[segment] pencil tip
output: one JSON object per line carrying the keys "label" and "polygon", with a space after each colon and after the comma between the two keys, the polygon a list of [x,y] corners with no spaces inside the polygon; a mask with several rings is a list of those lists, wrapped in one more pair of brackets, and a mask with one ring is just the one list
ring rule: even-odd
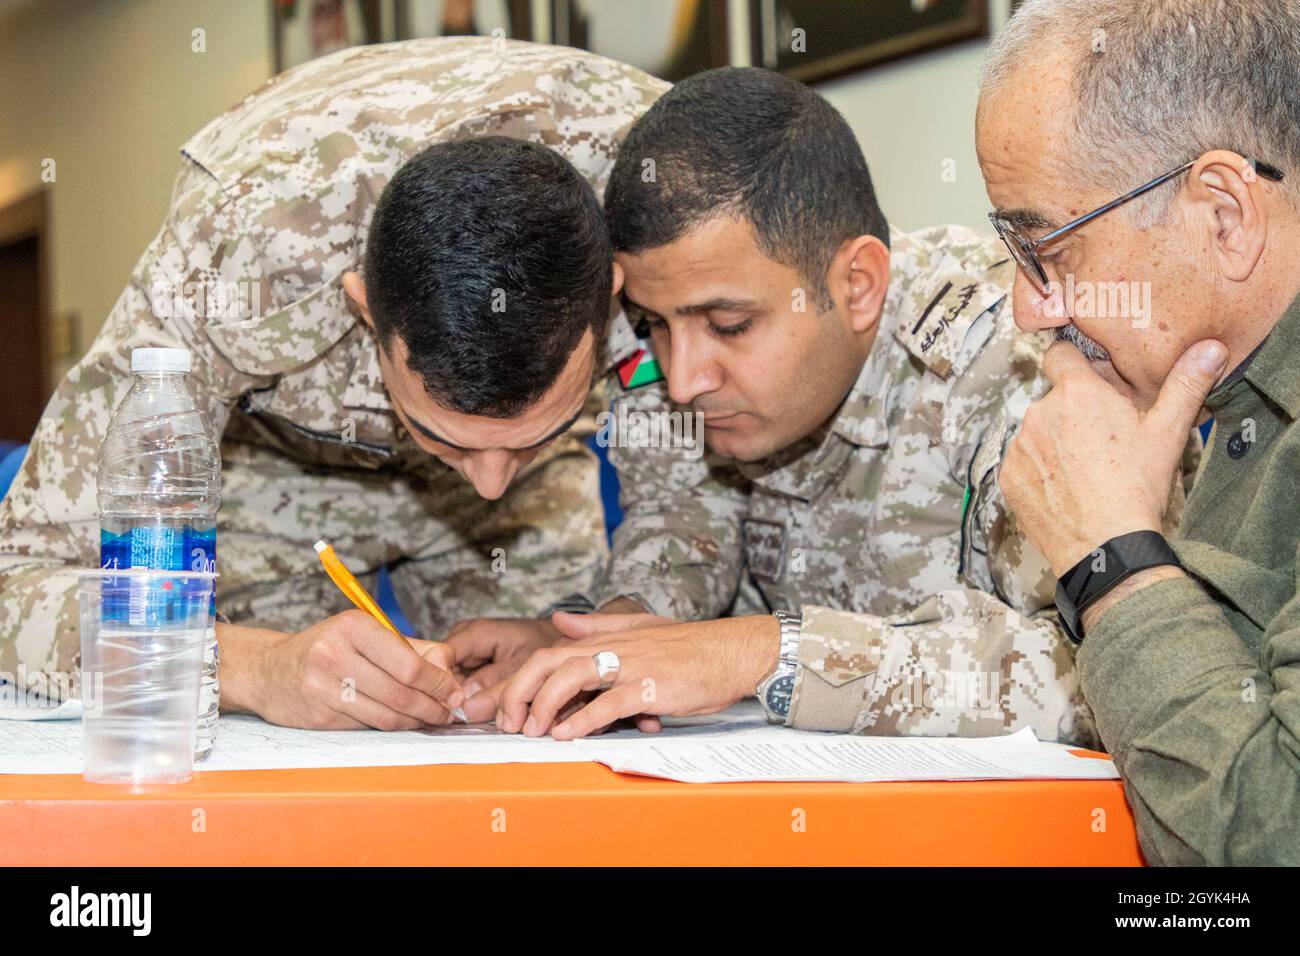
{"label": "pencil tip", "polygon": [[328,546],[326,542],[322,540],[318,540],[314,546],[315,550],[318,554],[323,552]]}

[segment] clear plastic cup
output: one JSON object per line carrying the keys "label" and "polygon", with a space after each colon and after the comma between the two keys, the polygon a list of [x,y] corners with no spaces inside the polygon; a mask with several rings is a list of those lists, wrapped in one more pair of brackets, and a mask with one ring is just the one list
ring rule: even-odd
{"label": "clear plastic cup", "polygon": [[84,572],[79,580],[84,776],[90,782],[144,784],[185,782],[192,774],[204,642],[215,573],[136,570]]}

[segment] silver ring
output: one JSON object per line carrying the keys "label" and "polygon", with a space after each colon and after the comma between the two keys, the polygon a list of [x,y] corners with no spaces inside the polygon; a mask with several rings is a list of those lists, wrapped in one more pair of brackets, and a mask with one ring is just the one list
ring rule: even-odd
{"label": "silver ring", "polygon": [[609,689],[614,683],[620,670],[621,662],[617,654],[611,651],[602,651],[592,655],[601,682],[599,688],[602,691]]}

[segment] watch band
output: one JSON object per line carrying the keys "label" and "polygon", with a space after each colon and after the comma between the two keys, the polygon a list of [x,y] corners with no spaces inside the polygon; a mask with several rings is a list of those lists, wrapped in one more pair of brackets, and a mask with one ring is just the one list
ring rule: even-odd
{"label": "watch band", "polygon": [[780,644],[778,660],[778,667],[784,666],[792,670],[798,666],[799,644],[801,636],[802,614],[797,612],[793,613],[782,610],[778,610],[773,613],[780,625]]}
{"label": "watch band", "polygon": [[769,721],[773,723],[784,723],[789,713],[793,687],[798,668],[802,621],[802,613],[779,610],[773,613],[780,626],[780,642],[777,665],[773,671],[760,682],[756,690],[756,695]]}
{"label": "watch band", "polygon": [[1084,637],[1082,617],[1085,610],[1126,578],[1149,568],[1166,565],[1182,566],[1175,553],[1163,536],[1156,531],[1144,530],[1112,538],[1075,565],[1058,580],[1056,591],[1056,603],[1063,627],[1070,638],[1077,644],[1082,642]]}
{"label": "watch band", "polygon": [[582,594],[576,593],[564,597],[554,602],[539,616],[547,621],[555,612],[560,611],[579,614],[591,613],[596,609],[594,604]]}

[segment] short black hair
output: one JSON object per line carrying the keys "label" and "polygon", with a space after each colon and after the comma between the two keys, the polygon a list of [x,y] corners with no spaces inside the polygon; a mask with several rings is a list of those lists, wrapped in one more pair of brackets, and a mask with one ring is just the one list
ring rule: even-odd
{"label": "short black hair", "polygon": [[693,227],[722,213],[741,216],[753,225],[760,249],[770,258],[797,270],[823,308],[830,304],[824,279],[834,254],[845,240],[868,233],[889,246],[888,222],[880,209],[863,152],[844,118],[819,94],[786,76],[760,68],[728,67],[695,74],[673,87],[634,124],[621,147],[605,193],[605,208],[614,250],[633,254],[674,242]]}
{"label": "short black hair", "polygon": [[400,166],[379,199],[369,228],[364,260],[365,295],[382,346],[388,349],[395,334],[405,343],[408,367],[419,376],[430,396],[443,406],[465,414],[504,418],[520,414],[552,387],[588,328],[600,343],[608,319],[612,289],[612,251],[598,199],[582,175],[559,154],[541,145],[508,137],[490,136],[434,144]]}

